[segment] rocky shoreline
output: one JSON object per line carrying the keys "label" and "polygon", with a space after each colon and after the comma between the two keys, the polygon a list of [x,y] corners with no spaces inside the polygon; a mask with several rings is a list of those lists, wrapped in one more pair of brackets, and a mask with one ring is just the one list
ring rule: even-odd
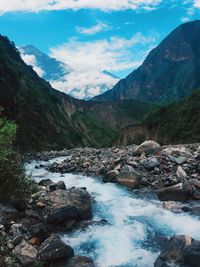
{"label": "rocky shoreline", "polygon": [[[46,152],[35,155],[27,155],[26,160],[36,159],[36,168],[44,167],[50,172],[67,173],[79,173],[92,176],[101,176],[104,182],[117,183],[130,189],[142,189],[147,188],[153,191],[163,203],[163,208],[178,212],[189,212],[193,215],[199,216],[200,206],[200,144],[169,146],[162,147],[153,141],[148,141],[138,146],[134,145],[125,147],[118,147],[98,149],[84,148],[78,148],[70,150]],[[86,188],[67,188],[63,181],[54,183],[49,179],[43,179],[38,184],[37,192],[32,195],[25,210],[20,211],[4,205],[0,205],[0,227],[1,253],[5,266],[12,266],[13,258],[16,262],[14,266],[44,266],[73,267],[77,266],[90,267],[95,266],[92,259],[76,255],[71,247],[63,242],[61,238],[57,233],[66,232],[76,228],[83,228],[93,223],[98,224],[107,224],[107,221],[100,221],[96,222],[92,220],[92,199]],[[189,237],[183,236],[176,236],[166,242],[166,247],[155,263],[155,267],[168,266],[167,264],[180,264],[180,266],[196,266],[200,259],[200,242]],[[56,162],[50,163],[49,160],[56,157],[64,157],[62,162]],[[42,166],[37,165],[37,160],[47,162]]]}

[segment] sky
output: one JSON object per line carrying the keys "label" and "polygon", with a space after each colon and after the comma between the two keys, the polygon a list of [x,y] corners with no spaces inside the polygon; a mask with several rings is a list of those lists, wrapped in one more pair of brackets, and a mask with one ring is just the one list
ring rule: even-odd
{"label": "sky", "polygon": [[175,28],[182,23],[200,18],[200,0],[91,0],[0,0],[0,33],[7,36],[19,46],[31,44],[51,56],[69,65],[77,71],[78,79],[82,80],[87,79],[90,73],[96,72],[101,72],[107,70],[121,78],[126,76],[141,64],[149,52],[154,47]]}

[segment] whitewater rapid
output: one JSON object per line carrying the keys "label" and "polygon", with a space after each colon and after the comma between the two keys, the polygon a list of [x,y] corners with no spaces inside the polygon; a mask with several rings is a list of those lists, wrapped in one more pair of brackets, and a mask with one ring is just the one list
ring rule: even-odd
{"label": "whitewater rapid", "polygon": [[[62,179],[68,188],[73,187],[86,187],[88,191],[94,199],[93,206],[93,221],[99,221],[103,219],[107,220],[108,224],[102,225],[101,224],[91,225],[85,229],[76,230],[70,233],[63,234],[63,240],[74,248],[76,254],[92,257],[98,267],[152,267],[162,247],[163,237],[169,237],[175,234],[184,234],[191,235],[193,238],[200,239],[200,220],[185,213],[180,213],[176,214],[162,208],[162,203],[149,196],[140,195],[136,192],[130,191],[118,185],[109,183],[102,183],[100,178],[96,178],[73,174],[50,173],[43,168],[35,169],[35,165],[49,164],[45,162],[37,162],[33,161],[26,165],[27,173],[32,175],[34,179],[39,180],[48,178],[56,182]],[[62,158],[58,158],[50,161],[51,162],[64,160]]]}

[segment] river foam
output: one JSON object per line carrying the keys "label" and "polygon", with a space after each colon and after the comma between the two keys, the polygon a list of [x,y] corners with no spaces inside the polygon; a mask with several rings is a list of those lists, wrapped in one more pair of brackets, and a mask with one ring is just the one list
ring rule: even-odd
{"label": "river foam", "polygon": [[152,267],[154,262],[160,251],[163,237],[169,237],[175,234],[185,234],[190,235],[196,239],[200,239],[200,221],[196,218],[184,213],[176,214],[164,209],[159,201],[139,195],[124,188],[118,185],[109,183],[105,184],[101,182],[101,179],[72,174],[65,174],[61,176],[59,173],[49,173],[42,168],[34,169],[36,162],[26,165],[27,172],[32,174],[37,181],[43,178],[49,178],[55,181],[63,180],[67,187],[86,187],[88,191],[94,198],[93,209],[93,220],[98,221],[104,219],[109,223],[104,225],[99,224],[90,226],[83,230],[78,230],[63,235],[63,240],[74,248],[76,253],[87,256],[91,256],[99,267]]}

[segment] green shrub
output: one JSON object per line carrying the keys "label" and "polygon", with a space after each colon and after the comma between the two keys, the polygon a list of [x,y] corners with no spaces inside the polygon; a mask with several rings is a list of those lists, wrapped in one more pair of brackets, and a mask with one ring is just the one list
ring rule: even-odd
{"label": "green shrub", "polygon": [[27,199],[31,192],[34,182],[30,178],[26,176],[25,172],[21,158],[19,154],[13,150],[13,144],[17,128],[15,124],[9,121],[4,118],[0,118],[0,201],[9,201],[13,202],[18,205],[25,204]]}

